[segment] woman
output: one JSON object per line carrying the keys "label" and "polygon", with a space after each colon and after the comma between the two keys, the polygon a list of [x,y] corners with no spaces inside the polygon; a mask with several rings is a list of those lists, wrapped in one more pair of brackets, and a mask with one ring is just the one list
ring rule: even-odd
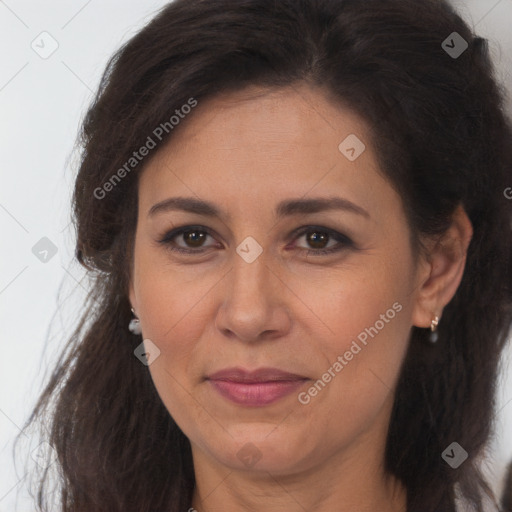
{"label": "woman", "polygon": [[[491,432],[497,366],[511,320],[511,202],[504,191],[512,184],[511,127],[502,110],[502,94],[494,79],[485,44],[444,1],[388,0],[178,0],[168,5],[111,59],[82,129],[83,153],[73,198],[77,233],[76,256],[95,279],[89,307],[29,421],[47,417],[51,427],[49,439],[59,458],[62,511],[309,511],[451,512],[459,501],[481,512],[493,496],[478,467]],[[37,503],[45,510],[45,479]]]}

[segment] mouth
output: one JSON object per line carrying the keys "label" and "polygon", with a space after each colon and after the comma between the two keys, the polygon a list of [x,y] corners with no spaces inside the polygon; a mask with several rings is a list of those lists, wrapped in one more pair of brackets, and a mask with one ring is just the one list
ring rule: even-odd
{"label": "mouth", "polygon": [[302,386],[310,378],[273,368],[263,368],[252,371],[244,370],[240,368],[229,368],[209,375],[206,379],[221,396],[239,405],[255,407],[268,405],[288,395]]}

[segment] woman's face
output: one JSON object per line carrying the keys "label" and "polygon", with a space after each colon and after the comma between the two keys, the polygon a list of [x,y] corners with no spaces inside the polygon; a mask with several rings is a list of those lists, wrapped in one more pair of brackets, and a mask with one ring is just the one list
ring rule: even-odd
{"label": "woman's face", "polygon": [[[252,89],[200,103],[145,168],[139,182],[139,208],[130,299],[138,315],[150,357],[148,368],[164,405],[191,442],[195,460],[236,470],[264,470],[276,475],[310,470],[334,457],[355,463],[382,457],[397,378],[406,350],[411,326],[419,316],[417,290],[425,276],[425,266],[414,264],[407,225],[400,197],[380,173],[364,122],[350,111],[332,104],[320,91],[303,86],[270,91]],[[245,371],[273,368],[248,382]],[[185,198],[181,203],[164,203],[172,198]],[[227,370],[216,380],[214,373]]]}

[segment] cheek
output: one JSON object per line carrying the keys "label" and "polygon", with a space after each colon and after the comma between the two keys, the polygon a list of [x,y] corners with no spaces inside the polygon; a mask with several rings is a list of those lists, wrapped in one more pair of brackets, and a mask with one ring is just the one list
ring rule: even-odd
{"label": "cheek", "polygon": [[393,283],[394,287],[389,283],[373,280],[371,285],[352,283],[344,285],[342,289],[334,290],[330,293],[331,300],[327,301],[319,296],[318,300],[322,305],[322,319],[330,327],[332,344],[338,350],[349,350],[352,342],[357,341],[361,347],[370,347],[370,340],[380,340],[379,346],[387,345],[389,340],[393,340],[396,336],[408,324],[403,322],[403,318],[405,294]]}
{"label": "cheek", "polygon": [[166,255],[164,250],[156,250],[148,248],[142,248],[136,253],[135,278],[135,284],[138,306],[138,311],[144,336],[159,342],[165,350],[183,345],[187,338],[193,339],[200,331],[203,324],[198,320],[204,316],[204,311],[209,295],[219,283],[223,275],[206,270],[206,266],[188,265],[181,266]]}
{"label": "cheek", "polygon": [[355,257],[347,264],[329,271],[322,269],[295,277],[294,291],[308,307],[317,319],[317,324],[321,329],[323,341],[330,340],[326,345],[337,353],[349,349],[352,341],[359,338],[360,345],[374,337],[384,340],[388,338],[393,339],[408,329],[409,303],[410,289],[412,285],[412,263],[404,249],[402,257],[381,254],[367,254]]}
{"label": "cheek", "polygon": [[390,400],[407,347],[410,329],[411,306],[408,299],[410,283],[410,262],[404,258],[399,262],[390,263],[388,259],[375,260],[363,269],[348,272],[351,278],[334,280],[330,290],[323,289],[312,297],[318,311],[329,332],[315,348],[322,352],[323,368],[317,376],[318,379],[302,398],[304,402],[309,402],[315,411],[314,415],[326,411],[344,423],[347,431],[355,433],[363,426],[371,423],[371,418],[378,414],[385,402]]}
{"label": "cheek", "polygon": [[194,392],[194,386],[199,380],[200,374],[197,364],[202,359],[199,342],[202,338],[209,314],[207,313],[209,296],[215,286],[220,284],[218,277],[206,274],[202,276],[188,270],[179,272],[176,267],[162,263],[162,259],[154,260],[140,256],[139,265],[137,293],[143,337],[155,343],[160,351],[159,356],[148,368],[160,398],[176,422],[183,428],[191,429],[190,418],[202,418],[206,411],[191,396]]}
{"label": "cheek", "polygon": [[148,249],[141,248],[137,254],[134,280],[137,298],[139,315],[144,339],[150,339],[160,350],[159,357],[148,367],[160,396],[170,411],[174,411],[183,401],[190,402],[190,393],[193,385],[201,379],[203,368],[198,366],[202,360],[205,347],[200,342],[204,337],[205,330],[212,321],[212,296],[218,293],[217,287],[222,286],[223,272],[213,272],[205,267],[203,271],[197,266],[181,266],[169,262],[169,258]]}

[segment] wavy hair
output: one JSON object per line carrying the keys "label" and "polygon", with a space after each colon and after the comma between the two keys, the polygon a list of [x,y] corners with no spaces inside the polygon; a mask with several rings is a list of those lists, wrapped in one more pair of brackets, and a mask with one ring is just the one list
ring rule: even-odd
{"label": "wavy hair", "polygon": [[[26,424],[44,423],[57,458],[60,504],[62,512],[181,512],[189,508],[195,483],[190,443],[161,402],[147,368],[132,353],[141,340],[126,329],[131,317],[128,295],[137,212],[138,177],[150,160],[151,154],[99,199],[98,190],[119,170],[154,131],[192,97],[199,103],[217,95],[255,85],[277,88],[304,82],[320,87],[332,102],[348,105],[368,123],[383,174],[401,195],[413,238],[441,235],[449,228],[456,206],[464,206],[474,230],[460,287],[444,311],[436,346],[426,342],[428,330],[412,327],[409,347],[401,370],[386,445],[386,471],[398,477],[407,489],[408,512],[452,512],[459,498],[479,512],[492,492],[480,469],[480,460],[493,431],[496,384],[500,358],[512,319],[512,258],[511,201],[505,192],[512,184],[512,127],[504,111],[504,93],[495,76],[486,41],[476,35],[445,0],[176,0],[165,7],[111,57],[96,95],[85,116],[78,141],[81,157],[73,195],[73,218],[76,231],[76,257],[93,281],[87,306]],[[468,459],[457,469],[450,468],[440,455],[455,440],[468,452]],[[444,43],[455,31],[469,45],[459,56],[450,55]],[[39,478],[38,509],[46,510],[47,473]],[[161,144],[173,137],[174,129],[164,133]]]}

